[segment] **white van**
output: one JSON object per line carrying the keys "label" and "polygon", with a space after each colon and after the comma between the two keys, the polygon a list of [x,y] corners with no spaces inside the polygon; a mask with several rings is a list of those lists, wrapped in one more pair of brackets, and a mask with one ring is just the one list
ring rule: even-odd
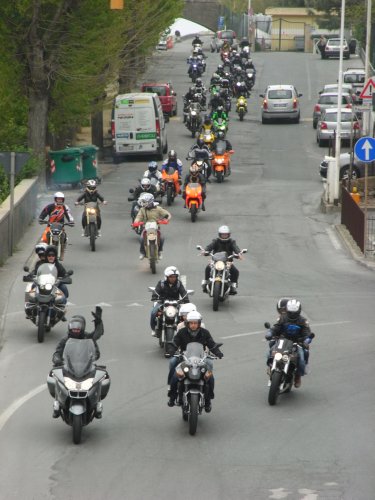
{"label": "white van", "polygon": [[119,95],[115,98],[112,116],[112,125],[113,157],[115,162],[121,161],[119,158],[130,155],[152,155],[158,160],[163,160],[163,153],[167,152],[168,148],[166,126],[161,104],[158,95],[154,93],[129,93]]}

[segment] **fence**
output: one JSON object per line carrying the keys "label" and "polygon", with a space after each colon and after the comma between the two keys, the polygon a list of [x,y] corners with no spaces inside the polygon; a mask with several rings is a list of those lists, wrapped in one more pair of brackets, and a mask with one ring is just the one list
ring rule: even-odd
{"label": "fence", "polygon": [[342,189],[341,198],[342,207],[341,208],[341,224],[345,225],[352,237],[359,247],[364,254],[364,241],[365,219],[365,214],[356,202],[352,198],[350,194],[344,186]]}

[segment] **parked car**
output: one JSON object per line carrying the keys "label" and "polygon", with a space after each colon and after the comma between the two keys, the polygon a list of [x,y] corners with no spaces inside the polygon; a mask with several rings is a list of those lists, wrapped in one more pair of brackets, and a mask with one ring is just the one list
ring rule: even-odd
{"label": "parked car", "polygon": [[[320,147],[328,144],[329,140],[334,138],[338,125],[338,108],[328,108],[322,112],[317,128],[317,137],[316,139]],[[360,121],[352,109],[341,109],[341,140],[349,143],[352,133],[354,141],[361,136],[362,126]]]}
{"label": "parked car", "polygon": [[158,49],[156,50],[167,50],[167,41],[166,37],[161,37],[156,48]]}
{"label": "parked car", "polygon": [[[340,171],[339,176],[340,180],[349,178],[350,170],[350,152],[340,153]],[[353,161],[351,178],[354,179],[364,177],[365,173],[365,162],[362,162],[354,157]],[[328,166],[328,162],[325,158],[320,162],[319,169],[319,173],[322,178],[325,179],[327,178]],[[372,164],[368,164],[368,176],[375,176],[375,168]]]}
{"label": "parked car", "polygon": [[262,109],[262,123],[265,124],[268,120],[275,119],[289,119],[299,124],[300,116],[299,98],[303,95],[299,93],[293,85],[269,85],[263,94],[258,95],[263,98]]}
{"label": "parked car", "polygon": [[[352,85],[353,84],[347,83],[343,83],[342,86],[342,93],[347,93],[351,96],[353,103],[357,102],[357,96],[355,90]],[[339,86],[338,83],[334,83],[336,84],[328,84],[324,85],[323,89],[318,93],[320,94],[326,93],[337,92],[338,94],[338,90]]]}
{"label": "parked car", "polygon": [[[338,92],[331,92],[325,93],[320,94],[317,103],[314,107],[313,114],[313,128],[315,129],[317,128],[317,124],[320,118],[322,111],[328,108],[337,107],[338,103]],[[352,104],[352,99],[348,93],[342,93],[342,99],[341,103],[347,108],[351,108],[353,103]]]}
{"label": "parked car", "polygon": [[365,84],[365,70],[362,68],[347,68],[347,70],[343,72],[343,82],[352,85],[355,91],[357,98],[358,103],[362,103],[362,99],[359,98]]}
{"label": "parked car", "polygon": [[210,44],[211,52],[219,52],[225,40],[235,49],[237,50],[238,47],[237,42],[237,36],[235,31],[231,30],[223,30],[215,33],[211,39]]}
{"label": "parked car", "polygon": [[162,107],[164,115],[173,116],[177,115],[177,95],[172,86],[171,82],[161,83],[153,83],[148,82],[142,84],[141,88],[141,92],[156,93],[159,97]]}
{"label": "parked car", "polygon": [[[324,51],[321,55],[322,59],[327,59],[331,57],[337,58],[340,56],[341,40],[340,38],[332,38],[327,40]],[[350,59],[350,54],[349,47],[346,40],[344,38],[343,45],[343,59]]]}

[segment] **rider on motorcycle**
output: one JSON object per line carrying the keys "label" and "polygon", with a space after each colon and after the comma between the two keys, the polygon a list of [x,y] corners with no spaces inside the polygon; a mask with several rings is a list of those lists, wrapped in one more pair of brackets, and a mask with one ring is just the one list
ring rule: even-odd
{"label": "rider on motorcycle", "polygon": [[217,74],[221,77],[223,77],[225,73],[225,70],[223,65],[221,64],[219,64],[217,68],[216,73]]}
{"label": "rider on motorcycle", "polygon": [[[157,222],[161,219],[171,220],[171,213],[159,206],[157,202],[154,201],[154,196],[151,194],[143,194],[139,201],[141,205],[141,207],[133,223],[142,222]],[[143,235],[140,238],[140,254],[139,259],[142,260],[145,258],[145,252],[144,248]],[[159,245],[159,259],[162,259],[162,254],[164,242],[164,238],[160,234]]]}
{"label": "rider on motorcycle", "polygon": [[215,123],[213,124],[217,123],[218,120],[221,119],[224,121],[228,121],[228,116],[224,109],[222,105],[221,105],[216,108],[216,109],[212,114],[212,121]]}
{"label": "rider on motorcycle", "polygon": [[152,301],[157,301],[156,305],[152,308],[150,319],[151,335],[156,336],[155,330],[157,323],[157,315],[159,311],[163,306],[165,300],[179,300],[185,297],[182,303],[188,303],[189,299],[185,287],[179,279],[180,273],[178,269],[174,266],[168,266],[164,271],[164,280],[160,280],[157,284],[151,298]]}
{"label": "rider on motorcycle", "polygon": [[[208,255],[211,253],[226,252],[228,256],[234,254],[238,254],[238,259],[242,259],[242,255],[239,255],[240,251],[241,251],[236,242],[231,236],[230,230],[228,226],[223,225],[218,228],[218,238],[214,239],[210,244],[205,247],[203,255]],[[237,294],[239,272],[237,268],[232,264],[229,271],[229,274],[231,282],[231,289],[229,293],[233,295]],[[201,283],[203,292],[207,294],[206,286],[210,276],[211,268],[208,264],[205,269],[205,278]]]}
{"label": "rider on motorcycle", "polygon": [[188,110],[190,102],[194,100],[195,96],[195,87],[193,86],[191,86],[186,94],[184,95],[183,100],[183,123],[185,123],[187,118]]}
{"label": "rider on motorcycle", "polygon": [[228,151],[232,150],[233,149],[231,144],[230,141],[225,138],[225,134],[223,131],[219,130],[216,134],[216,137],[213,143],[212,144],[212,150],[215,151],[217,146],[218,142],[222,142],[224,141],[226,145],[225,150]]}
{"label": "rider on motorcycle", "polygon": [[[187,314],[186,325],[178,331],[174,337],[173,342],[180,351],[185,351],[187,346],[191,342],[198,342],[208,349],[216,356],[220,359],[224,356],[220,349],[217,346],[210,333],[206,328],[202,327],[202,315],[197,311],[192,311]],[[175,371],[176,366],[180,363],[180,358],[175,356],[170,359],[169,365],[168,384],[170,384],[170,388],[168,392],[168,406],[173,408],[177,395],[177,386],[178,380]],[[208,387],[208,393],[205,399],[205,412],[211,412],[211,401],[214,397],[214,378],[213,376],[209,378]],[[211,372],[213,365],[212,360],[206,360],[206,362],[210,367]]]}
{"label": "rider on motorcycle", "polygon": [[243,37],[240,43],[240,48],[242,48],[242,50],[245,46],[249,46],[250,48],[250,44],[249,40],[245,37]]}
{"label": "rider on motorcycle", "polygon": [[212,122],[210,115],[206,114],[204,117],[204,120],[200,130],[199,134],[203,134],[209,132],[213,131],[212,130],[213,125]]}
{"label": "rider on motorcycle", "polygon": [[[205,211],[206,188],[206,180],[203,174],[200,173],[198,165],[194,163],[190,166],[189,171],[190,173],[186,175],[184,182],[182,196],[185,201],[186,199],[186,186],[190,183],[199,183],[202,187],[202,210]],[[183,207],[186,208],[186,203]]]}
{"label": "rider on motorcycle", "polygon": [[[59,222],[63,222],[65,218],[71,225],[74,225],[74,219],[68,206],[64,204],[65,198],[64,193],[60,192],[56,192],[54,195],[54,203],[49,204],[45,206],[39,216],[39,223],[43,222],[48,216],[48,223]],[[41,239],[44,243],[48,243],[47,235],[51,229],[47,226],[43,233]],[[65,236],[65,243],[66,241],[66,234]]]}
{"label": "rider on motorcycle", "polygon": [[163,173],[163,170],[166,174],[171,166],[176,172],[177,169],[178,173],[178,180],[175,181],[175,190],[176,194],[180,193],[181,178],[182,174],[182,169],[183,165],[181,160],[177,158],[177,154],[175,150],[171,149],[168,153],[168,158],[162,162],[161,172]]}
{"label": "rider on motorcycle", "polygon": [[180,306],[179,311],[179,322],[177,326],[177,331],[178,331],[185,326],[186,317],[189,312],[196,311],[196,305],[190,302],[189,303],[185,303]]}
{"label": "rider on motorcycle", "polygon": [[[95,312],[90,313],[93,315],[95,328],[92,333],[85,332],[86,322],[85,318],[80,315],[74,315],[68,323],[68,332],[67,336],[60,340],[53,355],[52,360],[54,367],[63,365],[63,354],[66,343],[70,338],[77,339],[92,339],[94,343],[96,351],[95,360],[98,360],[100,356],[99,348],[96,341],[104,334],[104,328],[102,320],[102,308],[96,305]],[[58,418],[60,414],[60,406],[57,400],[55,400],[53,406],[53,418]],[[96,409],[96,418],[101,418],[102,412],[102,403],[99,402]]]}
{"label": "rider on motorcycle", "polygon": [[[107,203],[97,190],[97,184],[96,180],[92,179],[87,182],[85,191],[76,199],[75,205],[77,205],[82,201],[86,203],[92,202],[97,203],[98,200],[102,202],[105,206]],[[83,231],[81,236],[85,236],[85,231],[87,224],[87,219],[85,210],[82,215],[82,225]],[[102,221],[101,219],[99,207],[98,206],[97,213],[97,220],[98,236],[101,236],[100,230]]]}
{"label": "rider on motorcycle", "polygon": [[197,142],[191,148],[188,153],[188,159],[192,159],[194,160],[192,164],[196,161],[201,160],[205,162],[206,166],[206,172],[202,172],[206,180],[210,183],[209,179],[212,171],[210,161],[211,153],[209,147],[205,143],[201,135],[197,137]]}
{"label": "rider on motorcycle", "polygon": [[203,43],[199,37],[198,35],[195,35],[194,39],[192,41],[192,46],[197,45],[203,45]]}
{"label": "rider on motorcycle", "polygon": [[[145,177],[149,178],[153,186],[154,184],[155,186],[158,194],[159,194],[160,188],[160,184],[162,180],[162,175],[160,171],[158,169],[158,165],[156,161],[150,161],[148,165],[148,169],[144,172],[143,177]],[[162,197],[163,193],[161,193]]]}
{"label": "rider on motorcycle", "polygon": [[139,197],[144,193],[150,193],[156,197],[157,193],[156,186],[151,184],[151,180],[147,177],[143,177],[140,182],[140,183],[134,190],[131,197],[128,198],[129,201],[133,201],[131,211],[131,217],[134,221],[134,219],[136,215],[135,209],[137,205]]}
{"label": "rider on motorcycle", "polygon": [[[301,315],[301,302],[295,299],[290,299],[286,304],[285,309],[285,313],[282,313],[277,321],[266,334],[266,339],[271,341],[275,338],[282,336],[290,340],[298,342],[298,352],[297,373],[295,376],[295,387],[297,388],[301,386],[301,378],[305,373],[306,362],[304,350],[308,350],[313,337],[308,321]],[[271,349],[272,345],[270,342],[270,349],[267,364],[270,365],[272,361],[271,354]],[[299,344],[302,343],[303,347]]]}

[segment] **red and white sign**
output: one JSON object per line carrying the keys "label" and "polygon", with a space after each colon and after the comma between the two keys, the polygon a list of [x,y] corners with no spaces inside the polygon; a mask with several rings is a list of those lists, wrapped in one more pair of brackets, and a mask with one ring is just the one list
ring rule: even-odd
{"label": "red and white sign", "polygon": [[375,81],[373,78],[369,78],[369,79],[366,83],[360,95],[360,98],[363,99],[372,99],[372,95],[374,91],[375,87]]}

